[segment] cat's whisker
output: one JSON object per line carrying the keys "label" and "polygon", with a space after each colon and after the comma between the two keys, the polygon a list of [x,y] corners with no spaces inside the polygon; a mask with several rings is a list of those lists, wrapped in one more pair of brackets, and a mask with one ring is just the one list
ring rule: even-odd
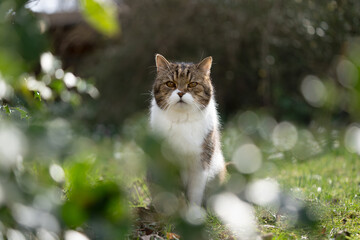
{"label": "cat's whisker", "polygon": [[204,112],[201,108],[202,105],[199,106],[198,103],[194,102],[194,105],[199,111],[202,115],[204,117],[205,117],[205,113]]}
{"label": "cat's whisker", "polygon": [[147,92],[141,93],[141,95],[148,95],[152,96],[153,95],[151,91],[149,91]]}
{"label": "cat's whisker", "polygon": [[165,108],[166,113],[167,112],[170,111],[170,110],[173,105],[169,103],[166,103]]}
{"label": "cat's whisker", "polygon": [[153,95],[152,91],[149,91],[145,93],[141,93],[140,95],[145,96],[147,96],[148,101],[150,101],[153,97]]}

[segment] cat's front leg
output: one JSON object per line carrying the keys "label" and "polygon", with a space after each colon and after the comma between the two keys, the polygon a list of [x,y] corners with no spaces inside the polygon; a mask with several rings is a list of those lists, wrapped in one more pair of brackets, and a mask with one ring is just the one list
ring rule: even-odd
{"label": "cat's front leg", "polygon": [[194,204],[198,206],[201,206],[205,189],[207,181],[207,172],[202,169],[198,169],[197,171],[192,171],[190,175],[189,176],[187,190],[187,194],[190,204]]}

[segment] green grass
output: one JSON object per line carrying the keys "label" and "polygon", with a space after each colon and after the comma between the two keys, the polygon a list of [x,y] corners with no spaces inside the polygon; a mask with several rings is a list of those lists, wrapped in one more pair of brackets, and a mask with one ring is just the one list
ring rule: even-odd
{"label": "green grass", "polygon": [[[312,209],[313,213],[318,219],[318,224],[314,227],[297,228],[290,226],[287,222],[282,219],[286,217],[271,210],[261,207],[255,207],[259,232],[267,239],[329,239],[333,238],[338,239],[360,239],[360,173],[360,163],[358,155],[347,153],[345,150],[340,153],[333,152],[328,154],[305,161],[295,163],[284,160],[276,160],[277,167],[267,174],[255,177],[263,178],[270,177],[276,179],[279,183],[283,191],[295,198],[303,200]],[[209,212],[207,217],[206,226],[207,231],[211,239],[235,239],[229,230],[219,220],[216,216]],[[176,229],[170,230],[176,232]]]}
{"label": "green grass", "polygon": [[[295,228],[287,223],[286,217],[272,209],[255,206],[259,233],[266,239],[341,239],[360,239],[360,161],[357,155],[349,153],[345,149],[335,151],[304,161],[291,162],[289,159],[275,160],[271,162],[272,167],[267,171],[263,169],[254,175],[252,179],[270,177],[278,181],[282,190],[290,196],[303,201],[308,205],[318,219],[318,224],[314,227]],[[143,220],[140,215],[137,220],[140,231],[152,231],[165,239],[166,233],[179,233],[173,224],[159,217],[154,209],[147,208],[147,216]],[[210,239],[236,239],[228,228],[212,213],[208,211],[205,228]],[[137,210],[144,209],[151,204],[151,198],[147,185],[140,179],[136,179],[131,190],[133,202],[132,207]],[[141,237],[135,226],[134,233]]]}
{"label": "green grass", "polygon": [[[318,219],[318,225],[314,227],[296,228],[289,226],[275,211],[261,207],[256,207],[256,215],[261,235],[267,239],[281,240],[294,239],[360,239],[360,162],[359,156],[349,153],[345,151],[331,153],[302,162],[291,162],[278,160],[276,168],[264,175],[256,175],[260,178],[269,177],[276,179],[279,183],[282,189],[291,196],[302,200],[309,205]],[[215,218],[210,216],[208,223],[213,232],[214,239],[233,239],[230,235],[226,235],[228,232],[224,226]]]}
{"label": "green grass", "polygon": [[[263,227],[266,223],[263,221],[259,223],[263,233],[273,233],[274,239],[299,239],[304,236],[310,239],[327,239],[332,238],[342,233],[350,233],[349,239],[360,239],[360,221],[359,217],[360,211],[360,174],[359,176],[360,167],[359,156],[342,151],[327,154],[323,156],[306,161],[294,163],[286,162],[278,162],[278,167],[272,172],[268,174],[268,177],[273,177],[279,182],[281,187],[295,196],[314,206],[315,212],[319,219],[319,226],[311,231],[295,231],[287,229],[275,220],[269,228]],[[261,218],[266,210],[258,211],[258,218]]]}

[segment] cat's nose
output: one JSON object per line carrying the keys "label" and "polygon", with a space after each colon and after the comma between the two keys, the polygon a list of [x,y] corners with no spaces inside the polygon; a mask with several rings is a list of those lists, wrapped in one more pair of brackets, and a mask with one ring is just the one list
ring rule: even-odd
{"label": "cat's nose", "polygon": [[180,98],[186,93],[182,92],[179,92],[176,94],[178,94]]}

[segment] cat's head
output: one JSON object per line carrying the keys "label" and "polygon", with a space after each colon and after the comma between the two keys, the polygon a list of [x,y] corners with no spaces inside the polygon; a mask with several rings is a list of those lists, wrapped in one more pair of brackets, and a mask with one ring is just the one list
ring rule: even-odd
{"label": "cat's head", "polygon": [[204,59],[197,64],[191,63],[187,63],[169,62],[167,59],[158,53],[155,58],[157,70],[156,78],[153,87],[153,94],[157,104],[161,109],[166,110],[184,111],[199,110],[206,108],[212,98],[213,92],[210,76],[210,71],[212,63],[212,57],[208,57]]}

